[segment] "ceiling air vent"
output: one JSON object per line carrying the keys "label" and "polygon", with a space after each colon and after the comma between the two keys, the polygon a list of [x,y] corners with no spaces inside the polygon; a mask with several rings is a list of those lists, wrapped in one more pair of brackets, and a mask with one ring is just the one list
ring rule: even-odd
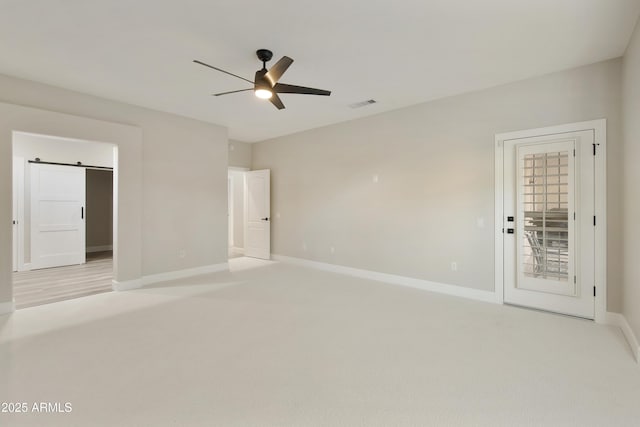
{"label": "ceiling air vent", "polygon": [[349,107],[354,109],[363,107],[377,103],[377,101],[373,99],[368,99],[370,100],[367,100],[355,103],[349,105]]}

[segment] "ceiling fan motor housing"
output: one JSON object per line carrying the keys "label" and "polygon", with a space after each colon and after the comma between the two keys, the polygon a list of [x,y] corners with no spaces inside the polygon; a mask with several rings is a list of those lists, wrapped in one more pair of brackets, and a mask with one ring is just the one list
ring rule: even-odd
{"label": "ceiling fan motor housing", "polygon": [[264,63],[269,61],[272,59],[273,55],[272,51],[271,51],[267,49],[260,49],[256,51],[256,54],[259,60]]}

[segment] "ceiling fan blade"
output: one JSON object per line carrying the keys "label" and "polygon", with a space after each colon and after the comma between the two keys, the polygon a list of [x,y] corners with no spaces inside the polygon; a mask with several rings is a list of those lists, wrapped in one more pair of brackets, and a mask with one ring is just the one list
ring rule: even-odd
{"label": "ceiling fan blade", "polygon": [[272,87],[275,85],[284,73],[294,61],[290,57],[284,56],[266,73],[264,77],[269,81]]}
{"label": "ceiling fan blade", "polygon": [[273,93],[272,97],[269,99],[272,104],[278,108],[278,110],[284,109],[285,107],[281,100],[276,93]]}
{"label": "ceiling fan blade", "polygon": [[193,60],[193,62],[218,71],[235,77],[250,83],[253,84],[255,83],[252,81],[239,76],[224,70],[205,63],[197,60]]}
{"label": "ceiling fan blade", "polygon": [[302,94],[313,95],[330,96],[331,91],[324,90],[312,88],[293,85],[283,84],[277,83],[274,87],[274,91],[277,93],[283,93]]}
{"label": "ceiling fan blade", "polygon": [[213,94],[213,96],[220,96],[230,94],[247,91],[252,91],[255,89],[251,88],[250,89],[246,89],[231,91],[219,93]]}

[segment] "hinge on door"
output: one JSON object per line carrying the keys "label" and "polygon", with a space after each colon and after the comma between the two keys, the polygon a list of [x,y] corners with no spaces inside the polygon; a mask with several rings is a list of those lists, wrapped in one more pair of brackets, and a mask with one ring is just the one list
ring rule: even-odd
{"label": "hinge on door", "polygon": [[594,214],[593,221],[593,225],[596,226],[596,217]]}
{"label": "hinge on door", "polygon": [[574,211],[573,215],[573,219],[576,220],[576,214]]}
{"label": "hinge on door", "polygon": [[593,290],[593,296],[596,297],[596,288],[594,285]]}
{"label": "hinge on door", "polygon": [[576,155],[576,151],[577,150],[573,149],[573,157],[577,156]]}
{"label": "hinge on door", "polygon": [[593,145],[593,154],[595,157],[596,153],[596,146],[597,144],[595,143],[591,144]]}
{"label": "hinge on door", "polygon": [[577,282],[577,278],[574,274],[574,284],[578,283]]}

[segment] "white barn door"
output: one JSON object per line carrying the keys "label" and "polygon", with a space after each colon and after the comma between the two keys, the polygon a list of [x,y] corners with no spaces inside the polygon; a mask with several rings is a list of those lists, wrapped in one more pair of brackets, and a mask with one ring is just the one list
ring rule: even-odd
{"label": "white barn door", "polygon": [[266,259],[270,259],[270,170],[259,170],[245,172],[245,222],[244,226],[245,232],[245,256]]}
{"label": "white barn door", "polygon": [[85,263],[85,223],[84,219],[85,211],[85,169],[80,167],[30,163],[31,191],[31,259],[32,269],[38,269]]}

